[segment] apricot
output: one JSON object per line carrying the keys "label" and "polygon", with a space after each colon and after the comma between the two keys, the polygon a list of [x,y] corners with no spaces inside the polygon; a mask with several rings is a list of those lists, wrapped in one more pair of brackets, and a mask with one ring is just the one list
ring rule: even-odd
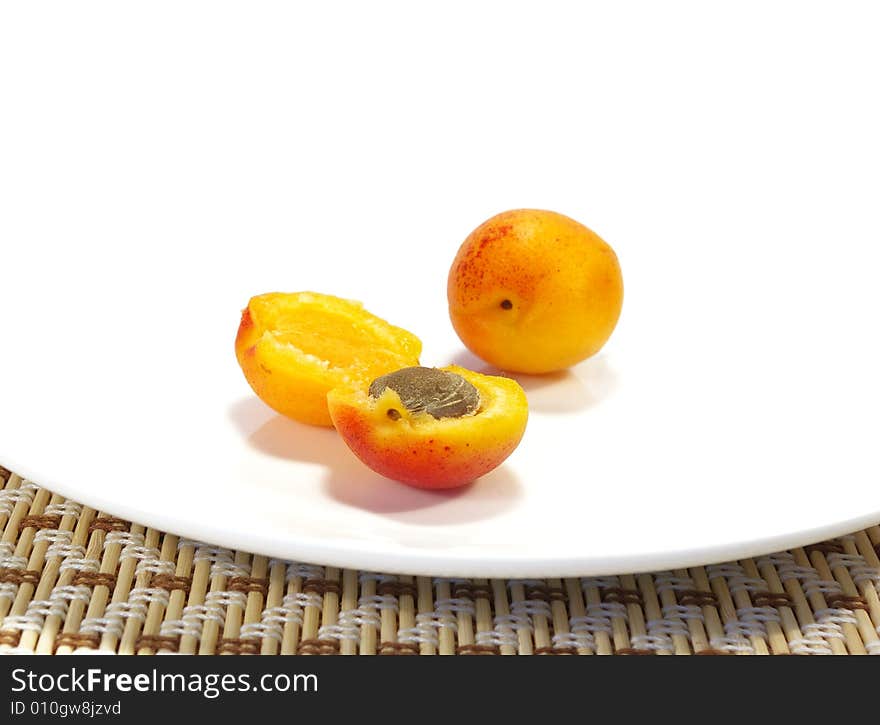
{"label": "apricot", "polygon": [[451,321],[462,342],[477,356],[503,370],[535,374],[562,370],[595,354],[608,340],[618,322],[623,300],[622,274],[616,254],[608,244],[587,227],[562,214],[546,210],[520,209],[499,213],[476,228],[461,245],[448,275],[447,294]]}
{"label": "apricot", "polygon": [[315,292],[269,293],[253,297],[243,311],[235,343],[236,356],[246,379],[254,391],[266,404],[287,417],[312,425],[333,426],[326,402],[327,392],[336,387],[368,382],[385,373],[418,363],[422,343],[416,336],[366,311],[361,303]]}
{"label": "apricot", "polygon": [[359,459],[373,470],[387,477],[419,488],[442,489],[464,485],[496,468],[514,451],[524,434],[528,416],[527,400],[523,389],[512,379],[479,374],[457,366],[439,369],[416,367],[402,370],[380,377],[368,386],[350,386],[334,389],[328,395],[328,404],[333,423],[347,445]]}

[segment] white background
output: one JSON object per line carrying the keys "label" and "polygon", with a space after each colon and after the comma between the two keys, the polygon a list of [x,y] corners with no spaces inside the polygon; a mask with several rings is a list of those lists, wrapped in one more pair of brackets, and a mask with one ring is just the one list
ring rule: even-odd
{"label": "white background", "polygon": [[[173,531],[272,554],[354,566],[463,574],[611,572],[737,556],[840,533],[880,519],[878,476],[878,255],[880,26],[875,3],[741,2],[730,3],[186,3],[6,3],[0,13],[0,462],[78,499]],[[533,411],[526,439],[504,469],[455,497],[432,497],[376,478],[352,463],[334,435],[278,420],[252,398],[231,353],[238,312],[252,293],[309,289],[350,297],[423,338],[425,364],[469,363],[447,322],[445,274],[458,245],[472,228],[496,212],[522,206],[551,208],[578,218],[608,240],[621,258],[627,295],[619,328],[602,355],[567,375],[524,381]]]}

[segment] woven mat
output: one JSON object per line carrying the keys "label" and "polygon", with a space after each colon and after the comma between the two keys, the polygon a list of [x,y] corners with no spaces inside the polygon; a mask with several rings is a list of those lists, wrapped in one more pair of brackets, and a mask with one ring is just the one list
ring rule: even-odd
{"label": "woven mat", "polygon": [[536,580],[438,579],[380,574],[276,560],[185,539],[109,516],[58,496],[0,468],[0,653],[67,653],[92,650],[123,654],[183,653],[194,654],[879,654],[880,526],[812,546],[748,560],[650,574]]}

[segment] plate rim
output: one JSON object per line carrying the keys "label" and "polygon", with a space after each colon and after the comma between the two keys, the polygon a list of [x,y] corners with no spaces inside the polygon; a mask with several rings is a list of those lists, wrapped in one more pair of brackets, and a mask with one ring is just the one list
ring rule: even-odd
{"label": "plate rim", "polygon": [[295,536],[275,541],[260,536],[258,531],[246,539],[235,534],[241,530],[204,525],[191,518],[147,512],[122,500],[114,500],[53,480],[51,476],[34,475],[35,470],[0,451],[0,465],[27,481],[70,500],[133,523],[198,542],[276,559],[340,568],[417,576],[484,578],[563,578],[633,574],[708,565],[764,555],[804,546],[859,531],[880,523],[880,510],[839,521],[771,536],[694,548],[638,554],[541,558],[531,560],[494,554],[486,559],[455,555],[451,552],[443,555],[419,553],[405,547],[396,552],[333,546],[321,537]]}

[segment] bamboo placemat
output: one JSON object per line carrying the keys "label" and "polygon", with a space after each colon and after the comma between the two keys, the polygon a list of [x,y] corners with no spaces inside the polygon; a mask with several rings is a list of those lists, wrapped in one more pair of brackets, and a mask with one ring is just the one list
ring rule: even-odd
{"label": "bamboo placemat", "polygon": [[129,654],[566,654],[880,654],[880,598],[880,525],[816,545],[742,561],[647,574],[539,580],[454,579],[387,575],[277,560],[192,541],[109,516],[63,498],[0,467],[0,652],[21,654],[90,652]]}

